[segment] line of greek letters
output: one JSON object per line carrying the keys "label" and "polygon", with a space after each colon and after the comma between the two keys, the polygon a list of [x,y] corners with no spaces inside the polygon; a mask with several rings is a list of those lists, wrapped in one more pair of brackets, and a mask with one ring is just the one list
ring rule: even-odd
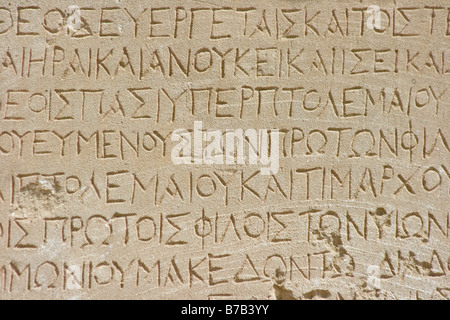
{"label": "line of greek letters", "polygon": [[431,212],[387,211],[383,207],[372,210],[350,210],[343,208],[335,211],[329,210],[291,210],[267,212],[255,211],[248,213],[240,212],[229,214],[222,214],[205,211],[168,214],[139,215],[135,213],[114,213],[109,217],[99,214],[86,217],[75,216],[69,217],[59,216],[38,218],[11,218],[4,222],[4,230],[0,238],[7,248],[13,250],[36,250],[57,244],[62,248],[87,250],[91,247],[107,249],[112,245],[129,245],[149,247],[160,246],[174,247],[194,245],[203,249],[226,243],[267,243],[272,245],[290,243],[298,241],[316,242],[321,238],[316,235],[338,235],[344,237],[347,242],[356,244],[361,241],[385,241],[396,240],[404,242],[419,239],[425,242],[436,239],[444,242],[449,238],[450,214]]}
{"label": "line of greek letters", "polygon": [[311,75],[334,76],[350,76],[354,77],[367,75],[406,74],[414,75],[425,74],[443,76],[450,74],[450,58],[448,49],[418,51],[413,48],[372,48],[368,47],[356,48],[339,48],[326,46],[320,49],[314,49],[307,47],[276,45],[264,47],[224,47],[220,46],[179,48],[174,44],[169,46],[145,47],[132,46],[120,48],[90,47],[71,48],[58,45],[47,47],[11,47],[0,50],[0,58],[3,62],[0,68],[0,74],[22,78],[47,77],[56,77],[63,80],[82,79],[114,79],[118,77],[140,80],[175,78],[181,76],[191,79],[206,76],[221,79],[225,78],[254,79],[305,79]]}
{"label": "line of greek letters", "polygon": [[409,120],[410,116],[430,115],[434,117],[440,117],[447,106],[449,91],[447,87],[439,87],[430,85],[401,88],[391,87],[371,88],[359,86],[338,88],[327,90],[311,87],[279,87],[275,86],[253,87],[249,86],[235,87],[180,88],[174,89],[144,87],[118,90],[98,89],[52,89],[40,91],[25,89],[8,89],[0,93],[0,122],[28,122],[33,123],[37,120],[55,123],[68,122],[89,122],[119,119],[125,121],[144,121],[150,124],[173,123],[190,118],[194,120],[200,113],[217,121],[238,121],[255,118],[267,118],[277,120],[292,120],[321,119],[326,116],[339,120],[351,121],[382,115],[387,118],[402,117]]}
{"label": "line of greek letters", "polygon": [[[413,163],[418,160],[427,160],[445,157],[450,152],[449,139],[449,134],[445,128],[435,127],[416,127],[411,121],[406,128],[380,128],[360,129],[352,125],[309,129],[305,129],[301,127],[283,128],[279,129],[280,137],[280,158],[287,163],[294,161],[299,157],[330,157],[342,159],[359,159],[364,158],[381,159],[389,162],[399,158]],[[0,157],[9,158],[42,157],[51,161],[63,158],[89,157],[93,160],[103,161],[119,159],[123,161],[143,159],[152,160],[169,157],[176,143],[170,140],[172,131],[158,130],[146,131],[110,130],[58,130],[44,129],[22,130],[0,130]],[[251,144],[246,137],[241,136],[243,148],[252,148]],[[207,146],[207,141],[203,141],[203,147]],[[225,151],[226,146],[219,147]]]}
{"label": "line of greek letters", "polygon": [[311,167],[299,168],[291,168],[275,175],[260,175],[259,170],[249,171],[235,170],[228,174],[218,170],[207,170],[172,173],[163,173],[154,171],[142,172],[134,172],[126,170],[103,172],[87,172],[83,174],[68,174],[61,172],[50,174],[35,173],[12,175],[9,182],[10,188],[1,189],[1,204],[14,204],[18,202],[22,194],[26,195],[30,188],[43,183],[51,186],[58,192],[58,196],[70,197],[73,201],[100,203],[113,206],[146,204],[156,207],[174,203],[182,204],[201,203],[207,201],[228,205],[231,199],[240,203],[248,201],[259,201],[266,203],[277,201],[299,202],[313,200],[354,200],[364,198],[370,199],[403,197],[413,199],[420,195],[438,194],[443,197],[450,196],[450,170],[445,164],[421,168],[400,169],[388,164],[357,168],[350,165],[346,168]]}
{"label": "line of greek letters", "polygon": [[[337,254],[330,251],[320,251],[301,255],[295,254],[284,256],[278,254],[266,255],[226,253],[220,254],[209,253],[203,256],[184,259],[176,256],[151,260],[136,258],[130,261],[107,260],[83,261],[72,264],[47,260],[31,263],[11,261],[3,263],[0,269],[0,292],[11,294],[17,291],[52,290],[90,290],[94,288],[138,288],[191,287],[206,286],[210,288],[225,287],[229,284],[238,285],[242,284],[247,285],[252,282],[264,282],[271,279],[277,269],[285,273],[288,279],[311,282],[317,279],[332,279],[338,277],[355,278],[356,267],[353,263],[344,270],[340,270],[341,265],[336,261]],[[420,273],[422,277],[433,279],[447,277],[450,270],[450,259],[447,254],[434,250],[418,256],[414,251],[386,251],[378,255],[378,263],[381,270],[381,281],[403,277],[408,274],[415,275]],[[349,259],[355,263],[355,258],[347,253]]]}
{"label": "line of greek letters", "polygon": [[[340,37],[338,38],[366,36],[414,37],[431,35],[450,36],[450,7],[434,6],[401,7],[395,6],[380,8],[380,24],[370,30],[366,22],[369,17],[368,7],[318,8],[307,6],[283,8],[233,7],[196,7],[182,6],[146,7],[138,9],[117,6],[97,8],[91,7],[79,7],[80,29],[68,28],[66,24],[70,17],[65,8],[51,8],[29,5],[12,9],[0,6],[0,34],[12,34],[21,37],[64,35],[73,39],[82,39],[91,37],[110,38],[125,36],[141,39],[171,38],[176,39],[197,39],[201,38],[216,41],[241,38],[248,39],[258,38],[291,40],[301,38],[316,37]],[[126,21],[130,27],[126,30],[119,27],[120,21]]]}

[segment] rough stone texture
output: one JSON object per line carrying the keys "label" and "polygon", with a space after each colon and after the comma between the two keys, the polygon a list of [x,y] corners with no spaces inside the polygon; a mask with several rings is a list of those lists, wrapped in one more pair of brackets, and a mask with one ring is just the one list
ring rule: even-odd
{"label": "rough stone texture", "polygon": [[[248,1],[12,1],[0,0],[0,209],[0,298],[5,299],[122,299],[448,299],[450,295],[449,229],[450,143],[448,78],[450,73],[450,9],[448,1],[320,1],[280,0]],[[172,140],[174,129],[194,129],[194,121],[201,121],[203,130],[267,129],[280,131],[279,170],[273,174],[262,174],[263,164],[174,164],[172,153],[178,142]]]}

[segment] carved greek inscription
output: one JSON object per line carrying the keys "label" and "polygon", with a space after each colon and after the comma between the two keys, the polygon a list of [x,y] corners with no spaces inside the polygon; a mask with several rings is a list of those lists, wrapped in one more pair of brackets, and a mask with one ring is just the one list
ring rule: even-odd
{"label": "carved greek inscription", "polygon": [[92,2],[55,0],[0,2],[0,259],[0,299],[64,299],[99,298],[180,299],[450,299],[450,113],[450,4],[444,0],[427,3],[416,0],[378,1],[361,0],[329,1],[213,1],[100,1]]}

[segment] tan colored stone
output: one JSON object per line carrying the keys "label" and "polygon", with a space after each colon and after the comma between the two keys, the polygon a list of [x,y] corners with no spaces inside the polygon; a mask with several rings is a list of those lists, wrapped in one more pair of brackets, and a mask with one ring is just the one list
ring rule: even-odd
{"label": "tan colored stone", "polygon": [[[310,1],[278,0],[252,1],[27,1],[19,0],[0,2],[0,241],[0,298],[7,299],[446,299],[450,298],[449,211],[450,181],[449,142],[450,8],[447,0],[435,0],[431,6],[419,0],[375,1]],[[239,138],[240,129],[266,150],[273,148],[267,163],[260,156],[251,164],[249,143],[244,143],[242,164],[234,151],[226,157],[206,158],[211,143],[203,141],[203,132],[223,138],[231,129]],[[203,149],[190,160],[181,157],[182,137]],[[270,145],[264,144],[263,134],[269,135]],[[220,164],[220,159],[238,162]]]}

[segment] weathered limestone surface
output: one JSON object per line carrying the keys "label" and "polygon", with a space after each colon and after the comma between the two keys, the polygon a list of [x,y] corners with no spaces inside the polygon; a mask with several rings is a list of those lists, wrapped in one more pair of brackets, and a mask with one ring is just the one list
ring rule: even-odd
{"label": "weathered limestone surface", "polygon": [[[0,0],[0,298],[5,299],[355,299],[448,299],[450,295],[450,247],[449,243],[450,163],[449,89],[450,63],[450,4],[448,0],[420,1],[303,1],[299,0],[227,1],[119,1],[44,1]],[[236,137],[227,147],[244,135],[242,153],[228,150],[223,143],[232,129]]]}

